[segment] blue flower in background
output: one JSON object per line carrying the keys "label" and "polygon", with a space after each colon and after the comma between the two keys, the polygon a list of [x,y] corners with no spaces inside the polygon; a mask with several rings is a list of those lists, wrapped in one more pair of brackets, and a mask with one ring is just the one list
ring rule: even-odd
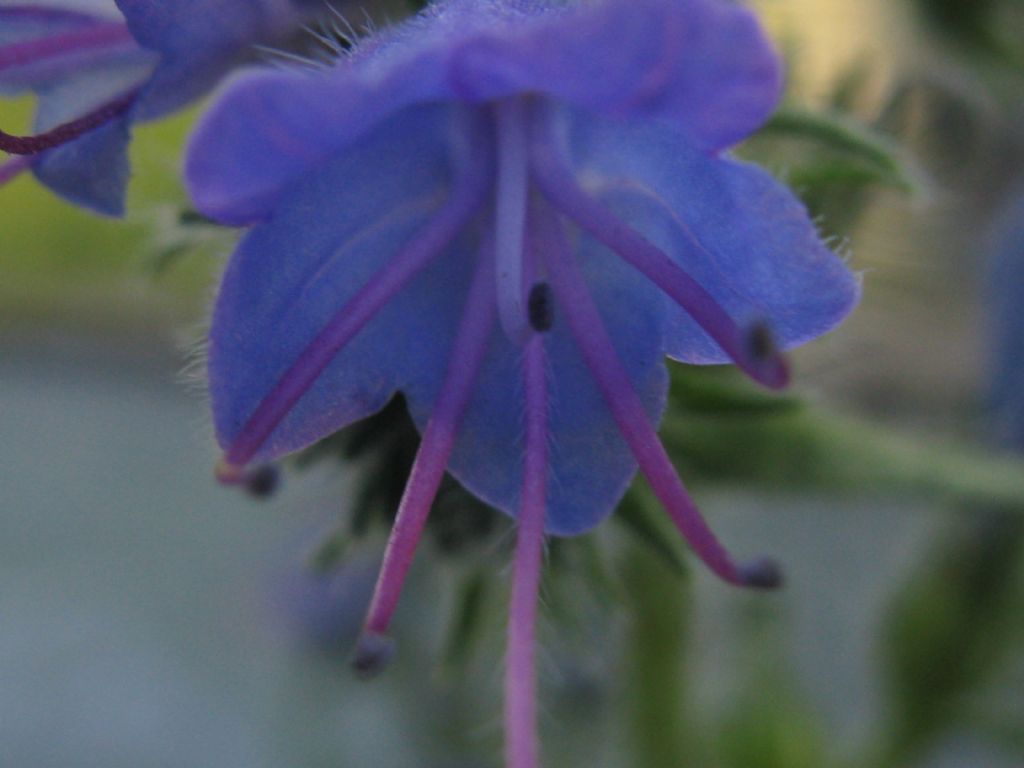
{"label": "blue flower in background", "polygon": [[70,4],[68,0],[24,1],[0,0],[0,96],[30,91],[39,95],[33,137],[16,137],[0,133],[0,149],[20,156],[0,166],[0,185],[29,167],[41,182],[73,203],[109,215],[122,214],[129,169],[127,150],[133,121],[155,119],[177,110],[202,95],[250,53],[254,44],[275,42],[307,18],[311,3],[286,0],[131,0],[91,0]]}
{"label": "blue flower in background", "polygon": [[996,224],[992,261],[989,274],[988,303],[990,316],[991,366],[990,401],[994,434],[998,443],[1009,449],[1024,453],[1024,192],[1019,192],[1006,207]]}
{"label": "blue flower in background", "polygon": [[387,550],[355,663],[370,670],[390,652],[385,634],[433,498],[447,469],[478,497],[520,520],[514,568],[506,684],[507,761],[515,768],[536,765],[533,642],[543,532],[567,536],[590,530],[615,508],[639,465],[669,515],[705,562],[729,583],[764,587],[778,584],[778,572],[768,560],[736,565],[703,522],[656,434],[669,383],[663,356],[698,364],[733,362],[766,386],[784,386],[788,375],[780,352],[832,329],[857,303],[859,282],[821,242],[802,205],[769,175],[722,153],[762,125],[780,98],[780,63],[751,13],[722,0],[617,0],[585,5],[526,0],[448,0],[361,44],[335,67],[317,72],[251,72],[236,78],[197,129],[185,167],[191,194],[201,212],[225,223],[253,225],[227,267],[214,311],[208,369],[217,436],[226,453],[218,472],[225,482],[244,481],[248,469],[302,448],[383,407],[397,390],[404,392],[422,440]]}

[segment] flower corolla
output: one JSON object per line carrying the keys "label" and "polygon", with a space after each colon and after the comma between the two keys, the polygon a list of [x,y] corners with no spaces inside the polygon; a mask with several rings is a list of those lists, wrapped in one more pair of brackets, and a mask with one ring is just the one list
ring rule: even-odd
{"label": "flower corolla", "polygon": [[225,482],[243,482],[249,469],[298,450],[383,407],[400,390],[423,437],[387,549],[356,662],[366,671],[389,655],[385,634],[433,498],[447,469],[473,494],[520,521],[511,606],[506,709],[510,766],[535,766],[532,652],[542,534],[571,535],[589,531],[614,509],[639,466],[669,515],[712,571],[733,584],[770,588],[780,579],[771,561],[735,562],[713,536],[684,488],[656,434],[669,386],[664,356],[692,364],[733,363],[767,387],[782,387],[789,378],[782,352],[838,325],[859,299],[859,281],[821,241],[802,204],[768,174],[725,153],[765,121],[780,99],[780,62],[751,12],[723,0],[607,0],[588,4],[532,0],[442,0],[411,20],[367,40],[328,70],[251,72],[236,78],[199,125],[187,159],[186,178],[197,208],[218,221],[252,226],[230,261],[220,287],[211,328],[208,369],[217,438],[226,452],[218,471]]}

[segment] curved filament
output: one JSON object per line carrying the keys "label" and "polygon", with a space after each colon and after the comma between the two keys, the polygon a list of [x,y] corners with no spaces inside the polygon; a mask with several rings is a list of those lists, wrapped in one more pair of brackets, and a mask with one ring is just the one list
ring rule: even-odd
{"label": "curved filament", "polygon": [[[787,361],[771,342],[764,323],[756,323],[746,329],[741,329],[711,294],[683,268],[581,188],[556,145],[551,128],[543,118],[535,119],[531,139],[531,175],[539,189],[552,205],[643,274],[685,310],[740,368],[756,381],[768,387],[779,388],[786,386],[789,377]],[[757,343],[767,338],[769,343]]]}
{"label": "curved filament", "polygon": [[779,584],[779,573],[770,561],[759,560],[743,566],[737,565],[709,528],[679,478],[617,353],[567,241],[563,226],[552,211],[548,210],[537,222],[550,249],[547,265],[552,287],[585,363],[590,370],[623,437],[629,446],[653,491],[677,527],[699,557],[723,580],[740,586],[773,587]]}
{"label": "curved filament", "polygon": [[355,668],[365,670],[370,666],[367,654],[377,654],[385,637],[432,504],[444,475],[462,417],[468,404],[491,337],[496,317],[494,294],[493,257],[488,246],[479,261],[450,357],[445,380],[428,422],[402,497],[354,661]]}
{"label": "curved filament", "polygon": [[133,89],[96,108],[87,114],[42,133],[30,136],[13,136],[0,130],[0,150],[14,155],[33,155],[65,144],[120,117],[130,109],[138,97],[139,89]]}

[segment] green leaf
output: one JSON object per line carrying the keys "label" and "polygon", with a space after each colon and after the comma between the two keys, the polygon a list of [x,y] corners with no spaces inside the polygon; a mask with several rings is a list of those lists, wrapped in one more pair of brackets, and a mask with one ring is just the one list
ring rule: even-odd
{"label": "green leaf", "polygon": [[624,587],[629,598],[630,622],[624,653],[626,687],[621,700],[625,706],[627,734],[630,751],[629,765],[638,768],[674,768],[709,764],[703,754],[702,733],[689,706],[687,684],[694,677],[689,673],[693,615],[692,585],[686,580],[669,579],[663,561],[649,556],[644,547],[632,546],[625,553],[622,566]]}
{"label": "green leaf", "polygon": [[668,411],[660,433],[671,457],[688,465],[687,476],[702,475],[705,481],[760,484],[768,487],[867,493],[882,491],[1009,505],[1024,513],[1024,461],[998,456],[977,447],[923,436],[904,435],[880,426],[811,408],[757,416],[688,413],[680,408]]}
{"label": "green leaf", "polygon": [[[832,112],[817,112],[791,107],[779,109],[758,135],[801,139],[813,143],[816,147],[840,158],[836,160],[827,158],[820,161],[825,167],[832,166],[831,174],[836,175],[839,169],[846,169],[841,178],[846,185],[857,179],[862,183],[880,183],[909,192],[919,191],[924,185],[921,175],[902,155],[892,142],[872,129],[845,116]],[[816,163],[811,163],[800,172],[812,173]],[[860,169],[855,175],[853,168]]]}
{"label": "green leaf", "polygon": [[905,590],[895,601],[883,633],[884,650],[891,709],[883,764],[908,765],[950,727],[960,721],[968,698],[992,680],[1017,644],[1012,620],[1021,596],[1017,586],[1024,561],[1024,520],[1018,515],[997,510],[972,509],[972,517],[962,519],[925,558]]}
{"label": "green leaf", "polygon": [[675,366],[672,370],[670,397],[673,405],[689,412],[704,414],[763,415],[791,412],[803,407],[797,397],[769,392],[754,386],[730,368],[714,367]]}

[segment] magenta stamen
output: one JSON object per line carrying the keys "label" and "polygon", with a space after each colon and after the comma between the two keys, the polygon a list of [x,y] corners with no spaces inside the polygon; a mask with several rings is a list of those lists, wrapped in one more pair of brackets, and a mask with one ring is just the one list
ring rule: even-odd
{"label": "magenta stamen", "polygon": [[124,23],[96,23],[85,28],[0,47],[0,71],[16,67],[37,64],[50,59],[65,58],[97,49],[110,49],[127,43],[135,46],[134,40]]}
{"label": "magenta stamen", "polygon": [[17,155],[32,155],[67,143],[117,118],[129,110],[134,103],[139,93],[138,89],[133,89],[104,104],[81,117],[34,136],[18,137],[0,131],[0,150]]}
{"label": "magenta stamen", "polygon": [[[531,174],[537,186],[552,204],[573,221],[628,262],[682,307],[740,368],[756,381],[770,388],[781,388],[787,385],[789,377],[787,361],[776,348],[763,348],[767,356],[757,356],[750,341],[752,330],[741,330],[724,309],[705,288],[673,260],[581,188],[555,145],[551,130],[542,119],[536,119],[531,140]],[[687,228],[688,237],[700,248],[705,249]],[[756,323],[754,328],[764,328],[764,324]]]}
{"label": "magenta stamen", "polygon": [[457,184],[451,197],[440,211],[343,307],[339,310],[301,353],[272,390],[259,404],[227,450],[224,460],[228,465],[242,466],[248,463],[276,428],[339,352],[406,284],[445,250],[483,203],[489,172],[485,163],[480,163]]}
{"label": "magenta stamen", "polygon": [[463,414],[468,404],[492,335],[496,317],[492,249],[489,242],[482,250],[450,357],[445,380],[426,427],[406,486],[386,549],[383,562],[354,661],[354,666],[361,670],[369,666],[378,668],[366,654],[381,648],[431,507],[445,472]]}
{"label": "magenta stamen", "polygon": [[542,562],[542,552],[547,496],[548,450],[548,404],[545,351],[542,334],[533,334],[526,346],[523,367],[526,408],[526,439],[523,484],[515,558],[513,569],[508,630],[508,648],[505,679],[505,698],[506,768],[535,768],[539,765],[537,729],[535,656],[537,608]]}
{"label": "magenta stamen", "polygon": [[773,587],[778,585],[778,572],[770,561],[759,560],[746,566],[737,566],[707,525],[683,485],[647,416],[644,406],[619,358],[567,241],[563,226],[551,209],[536,217],[551,250],[547,263],[551,284],[579,349],[599,388],[623,437],[629,446],[653,491],[696,554],[723,580],[740,586]]}
{"label": "magenta stamen", "polygon": [[496,184],[495,223],[497,298],[500,318],[504,332],[516,344],[524,343],[529,333],[524,298],[523,261],[528,189],[528,167],[526,105],[521,97],[513,97],[497,103],[494,109],[496,123],[498,172]]}
{"label": "magenta stamen", "polygon": [[0,164],[0,187],[9,182],[31,167],[31,158],[18,156],[10,159]]}

